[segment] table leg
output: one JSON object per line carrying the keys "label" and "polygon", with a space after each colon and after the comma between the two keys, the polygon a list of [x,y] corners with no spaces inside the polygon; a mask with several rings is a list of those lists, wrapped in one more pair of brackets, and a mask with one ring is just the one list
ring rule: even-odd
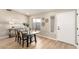
{"label": "table leg", "polygon": [[37,42],[36,38],[36,34],[34,34],[35,42],[36,43]]}
{"label": "table leg", "polygon": [[27,36],[27,41],[26,39],[27,43],[27,47],[29,47],[29,36]]}
{"label": "table leg", "polygon": [[24,47],[24,38],[22,41],[22,47]]}

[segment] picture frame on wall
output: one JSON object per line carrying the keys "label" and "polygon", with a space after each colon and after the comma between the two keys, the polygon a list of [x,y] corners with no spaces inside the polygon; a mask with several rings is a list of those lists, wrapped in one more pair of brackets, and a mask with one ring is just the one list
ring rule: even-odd
{"label": "picture frame on wall", "polygon": [[48,18],[47,19],[46,17],[45,22],[48,23]]}

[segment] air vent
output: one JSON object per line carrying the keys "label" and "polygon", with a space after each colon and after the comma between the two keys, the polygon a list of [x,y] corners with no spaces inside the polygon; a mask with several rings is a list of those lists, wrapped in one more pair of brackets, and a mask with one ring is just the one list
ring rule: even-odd
{"label": "air vent", "polygon": [[10,9],[5,9],[8,11],[13,11]]}

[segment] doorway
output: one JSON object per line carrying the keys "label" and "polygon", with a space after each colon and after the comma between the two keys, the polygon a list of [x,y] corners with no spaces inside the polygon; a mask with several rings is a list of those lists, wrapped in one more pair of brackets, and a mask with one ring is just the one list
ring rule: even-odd
{"label": "doorway", "polygon": [[37,30],[40,31],[41,29],[41,18],[34,18],[32,21],[32,28],[33,30]]}

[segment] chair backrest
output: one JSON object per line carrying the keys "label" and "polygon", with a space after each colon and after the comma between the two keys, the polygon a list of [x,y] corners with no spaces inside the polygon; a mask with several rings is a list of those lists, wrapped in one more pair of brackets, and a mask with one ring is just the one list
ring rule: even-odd
{"label": "chair backrest", "polygon": [[17,38],[18,34],[18,31],[16,29],[15,31],[15,35]]}
{"label": "chair backrest", "polygon": [[23,38],[23,34],[20,30],[19,32],[19,35],[21,39]]}

